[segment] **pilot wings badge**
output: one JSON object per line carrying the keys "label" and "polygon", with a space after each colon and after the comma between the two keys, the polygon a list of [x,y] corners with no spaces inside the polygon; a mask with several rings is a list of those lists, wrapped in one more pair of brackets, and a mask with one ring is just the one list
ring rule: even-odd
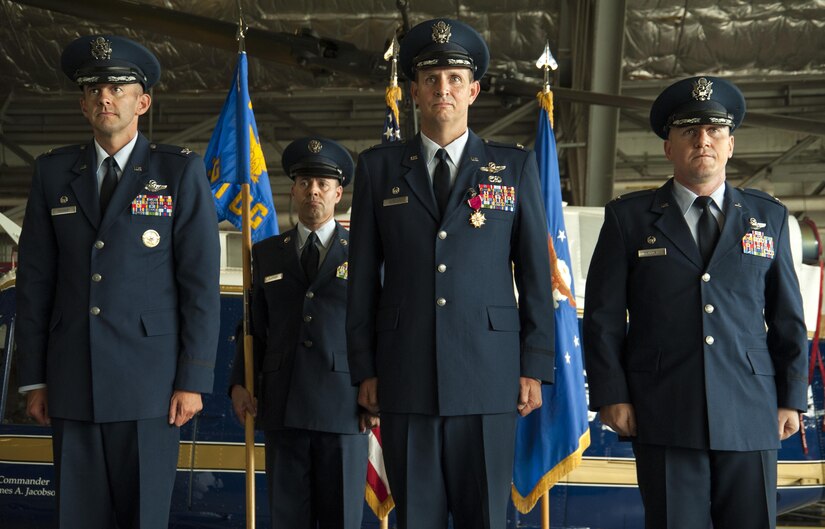
{"label": "pilot wings badge", "polygon": [[501,183],[503,178],[495,173],[497,173],[506,169],[506,166],[498,166],[493,162],[489,162],[486,167],[480,167],[479,169],[484,172],[490,173],[488,180],[492,183]]}
{"label": "pilot wings badge", "polygon": [[760,222],[759,222],[754,218],[750,218],[749,221],[750,227],[755,230],[757,230],[766,227],[766,223]]}
{"label": "pilot wings badge", "polygon": [[149,180],[149,182],[145,185],[145,189],[151,192],[155,192],[166,189],[167,185],[163,184],[159,184],[154,180]]}

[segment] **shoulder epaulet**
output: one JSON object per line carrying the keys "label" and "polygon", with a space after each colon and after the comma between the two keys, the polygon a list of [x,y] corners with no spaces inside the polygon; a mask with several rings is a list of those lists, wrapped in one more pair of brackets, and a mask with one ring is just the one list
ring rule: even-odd
{"label": "shoulder epaulet", "polygon": [[503,143],[485,139],[484,143],[490,146],[497,147],[509,148],[524,151],[526,150],[522,144],[518,143]]}
{"label": "shoulder epaulet", "polygon": [[739,191],[747,195],[763,199],[773,203],[781,204],[781,201],[777,198],[763,191],[757,189],[749,188],[742,188],[736,187]]}
{"label": "shoulder epaulet", "polygon": [[384,143],[376,144],[369,148],[368,150],[372,150],[384,148],[395,147],[406,146],[407,140],[399,140],[401,141],[388,142]]}
{"label": "shoulder epaulet", "polygon": [[51,149],[42,154],[42,156],[51,156],[65,154],[75,154],[85,150],[87,148],[87,144],[78,144],[76,145],[72,145]]}
{"label": "shoulder epaulet", "polygon": [[650,195],[655,193],[656,189],[644,189],[646,190],[641,190],[616,196],[611,202],[615,202],[626,201],[631,199]]}
{"label": "shoulder epaulet", "polygon": [[164,144],[150,143],[149,147],[152,152],[163,153],[176,154],[181,156],[188,157],[195,152],[186,147]]}

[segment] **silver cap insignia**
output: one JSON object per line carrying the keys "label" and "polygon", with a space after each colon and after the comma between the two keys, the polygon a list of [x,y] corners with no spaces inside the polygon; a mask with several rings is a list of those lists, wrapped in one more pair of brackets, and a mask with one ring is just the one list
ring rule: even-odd
{"label": "silver cap insignia", "polygon": [[317,140],[313,139],[308,144],[308,150],[313,153],[317,154],[318,153],[322,150],[323,146],[321,142]]}
{"label": "silver cap insignia", "polygon": [[432,37],[433,41],[439,44],[444,44],[448,43],[451,37],[451,26],[446,23],[442,20],[440,20],[432,26]]}
{"label": "silver cap insignia", "polygon": [[695,100],[701,101],[705,101],[710,100],[713,91],[712,86],[713,83],[709,81],[705,78],[701,77],[694,83],[693,88],[692,95]]}
{"label": "silver cap insignia", "polygon": [[97,60],[110,60],[112,52],[111,42],[103,37],[98,37],[90,42],[92,57]]}

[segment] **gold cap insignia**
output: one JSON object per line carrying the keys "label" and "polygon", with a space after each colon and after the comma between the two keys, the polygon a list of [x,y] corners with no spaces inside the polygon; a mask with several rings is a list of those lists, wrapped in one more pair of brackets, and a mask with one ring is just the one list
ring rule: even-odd
{"label": "gold cap insignia", "polygon": [[705,101],[710,100],[712,93],[712,83],[705,78],[701,77],[693,84],[693,88],[692,95],[695,100],[700,101]]}
{"label": "gold cap insignia", "polygon": [[314,139],[309,141],[308,146],[308,150],[313,153],[317,154],[318,153],[322,150],[323,146],[321,142],[317,140]]}
{"label": "gold cap insignia", "polygon": [[446,23],[442,20],[440,20],[432,26],[432,37],[433,41],[439,44],[444,44],[448,43],[451,37],[451,26]]}
{"label": "gold cap insignia", "polygon": [[111,42],[103,37],[98,37],[90,42],[92,57],[97,60],[107,60],[111,59],[112,50],[111,46]]}

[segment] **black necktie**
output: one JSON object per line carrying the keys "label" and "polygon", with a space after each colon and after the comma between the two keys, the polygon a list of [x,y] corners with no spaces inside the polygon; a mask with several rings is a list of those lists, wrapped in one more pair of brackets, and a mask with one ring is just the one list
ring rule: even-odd
{"label": "black necktie", "polygon": [[301,256],[301,263],[309,283],[312,283],[316,276],[318,271],[320,254],[316,244],[318,240],[318,238],[315,232],[311,232],[306,241]]}
{"label": "black necktie", "polygon": [[433,188],[436,200],[440,213],[444,214],[449,197],[450,191],[450,173],[447,161],[447,152],[443,149],[439,149],[435,155],[439,160],[433,175]]}
{"label": "black necktie", "polygon": [[104,161],[106,168],[106,172],[101,185],[100,192],[100,208],[101,214],[105,213],[111,198],[118,182],[116,171],[117,165],[113,157],[107,157]]}
{"label": "black necktie", "polygon": [[708,196],[699,196],[694,200],[694,205],[702,210],[702,214],[699,218],[697,226],[698,247],[706,265],[709,261],[719,237],[719,226],[717,221],[711,210],[712,197]]}

